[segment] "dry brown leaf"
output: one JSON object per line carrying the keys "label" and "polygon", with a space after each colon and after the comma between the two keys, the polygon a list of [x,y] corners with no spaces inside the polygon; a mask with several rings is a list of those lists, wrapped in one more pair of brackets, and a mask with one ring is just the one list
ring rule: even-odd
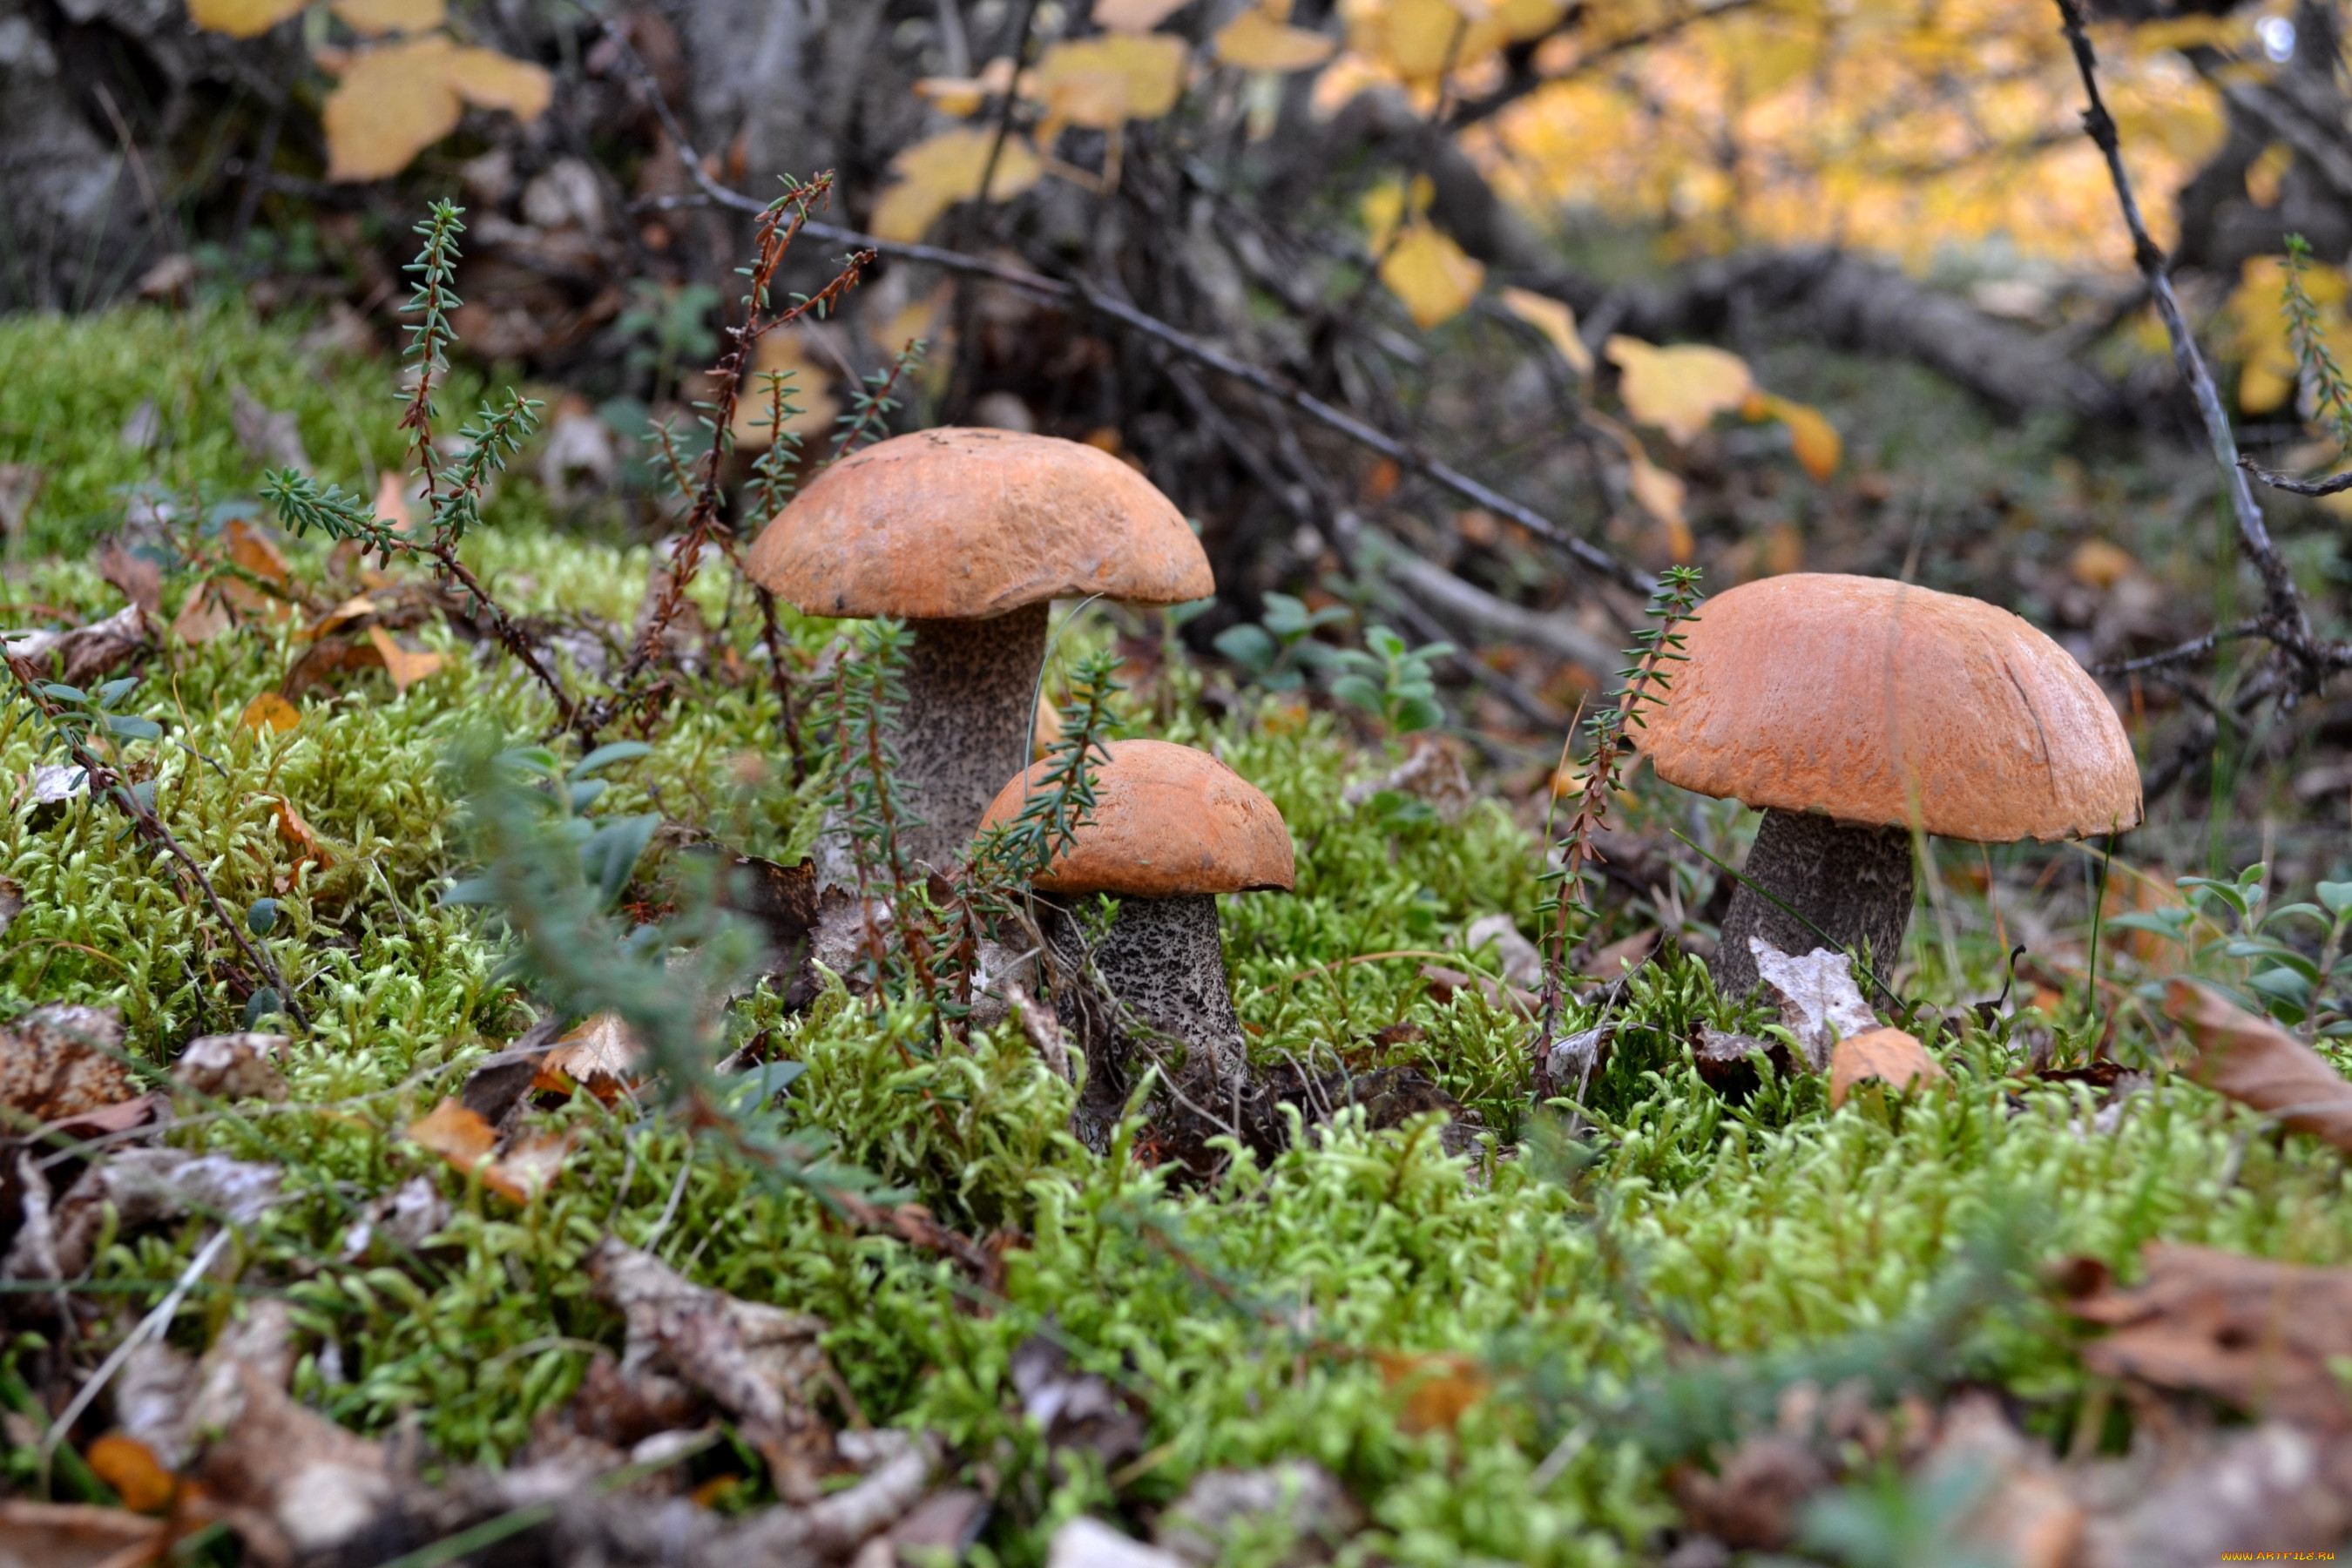
{"label": "dry brown leaf", "polygon": [[299,710],[276,692],[263,692],[252,699],[242,711],[238,721],[240,729],[256,733],[283,733],[298,729],[302,719]]}
{"label": "dry brown leaf", "polygon": [[1507,310],[1541,331],[1579,375],[1590,376],[1594,366],[1591,353],[1578,333],[1574,310],[1563,301],[1523,288],[1510,287],[1501,289],[1499,299]]}
{"label": "dry brown leaf", "polygon": [[2337,1432],[2352,1429],[2352,1396],[2331,1369],[2352,1352],[2352,1270],[2303,1267],[2202,1247],[2150,1242],[2142,1252],[2147,1273],[2140,1285],[2125,1290],[2110,1287],[2073,1303],[2074,1315],[2115,1331],[2084,1348],[2083,1362],[2095,1373],[2212,1395],[2246,1411]]}
{"label": "dry brown leaf", "polygon": [[1463,251],[1451,237],[1427,223],[1414,223],[1391,246],[1380,267],[1381,279],[1405,305],[1416,325],[1425,330],[1443,323],[1467,307],[1483,285],[1485,266]]}
{"label": "dry brown leaf", "polygon": [[148,617],[160,615],[161,569],[154,560],[126,549],[118,543],[110,543],[98,552],[91,562],[100,577],[119,591]]}
{"label": "dry brown leaf", "polygon": [[1753,379],[1745,360],[1722,350],[1702,345],[1678,345],[1662,348],[1622,334],[1609,338],[1604,353],[1622,372],[1620,394],[1634,420],[1664,429],[1677,444],[1689,444],[1717,415],[1740,408],[1753,390]]}
{"label": "dry brown leaf", "polygon": [[79,1504],[51,1504],[10,1498],[0,1501],[0,1561],[30,1568],[146,1568],[157,1560],[165,1542],[166,1522],[122,1510]]}
{"label": "dry brown leaf", "polygon": [[170,627],[174,637],[192,646],[201,646],[229,631],[233,623],[226,607],[211,583],[204,583],[190,591]]}
{"label": "dry brown leaf", "polygon": [[190,0],[188,10],[189,20],[195,27],[240,38],[255,37],[302,10],[308,0]]}
{"label": "dry brown leaf", "polygon": [[2341,1150],[2352,1152],[2352,1085],[2323,1056],[2267,1019],[2239,1008],[2214,992],[2188,979],[2176,978],[2168,984],[2164,1012],[2187,1029],[2200,1053],[2189,1071],[2193,1079],[2218,1092],[2273,1117],[2291,1129],[2316,1135]]}
{"label": "dry brown leaf", "polygon": [[933,102],[946,114],[962,116],[976,112],[990,97],[1001,97],[1013,89],[1016,79],[1013,59],[1006,55],[992,58],[976,76],[965,78],[932,77],[919,79],[915,85],[916,94]]}
{"label": "dry brown leaf", "polygon": [[2105,592],[2128,577],[2141,574],[2142,570],[2136,560],[2127,551],[2109,541],[2094,539],[2084,541],[2073,553],[2068,566],[2069,574],[2084,585]]}
{"label": "dry brown leaf", "polygon": [[354,31],[369,37],[394,33],[420,33],[441,26],[446,20],[446,0],[333,0],[330,7],[333,15]]}
{"label": "dry brown leaf", "polygon": [[1217,32],[1213,40],[1216,56],[1222,63],[1246,70],[1287,73],[1313,68],[1326,62],[1339,47],[1336,40],[1317,33],[1286,25],[1260,6],[1245,11]]}
{"label": "dry brown leaf", "polygon": [[1539,998],[1532,993],[1517,986],[1499,984],[1496,981],[1441,965],[1423,964],[1419,971],[1420,978],[1429,986],[1432,997],[1442,1005],[1448,1004],[1460,992],[1474,990],[1496,1010],[1514,1009],[1532,1018],[1539,1006]]}
{"label": "dry brown leaf", "polygon": [[378,608],[377,603],[363,593],[344,600],[306,629],[303,636],[313,640],[340,630],[352,622],[375,614]]}
{"label": "dry brown leaf", "polygon": [[177,1490],[177,1480],[144,1443],[117,1431],[100,1436],[90,1445],[83,1457],[92,1471],[114,1489],[125,1508],[135,1513],[150,1513],[168,1506]]}
{"label": "dry brown leaf", "polygon": [[1762,937],[1748,938],[1759,978],[1813,1071],[1823,1070],[1831,1062],[1832,1047],[1841,1039],[1870,1033],[1881,1026],[1856,986],[1847,955],[1819,947],[1801,956],[1785,954]]}
{"label": "dry brown leaf", "polygon": [[238,518],[228,522],[223,533],[229,559],[234,564],[273,584],[290,585],[290,568],[272,531],[265,526]]}
{"label": "dry brown leaf", "polygon": [[334,864],[334,858],[323,845],[314,830],[289,801],[281,797],[265,796],[272,804],[278,837],[295,853],[297,865],[304,861],[314,861],[323,868]]}
{"label": "dry brown leaf", "polygon": [[488,1157],[496,1142],[495,1131],[487,1121],[454,1098],[445,1099],[435,1110],[406,1128],[406,1137],[469,1174]]}
{"label": "dry brown leaf", "polygon": [[283,1058],[291,1042],[287,1036],[253,1032],[201,1037],[185,1046],[173,1068],[173,1082],[196,1093],[232,1100],[256,1098],[275,1101],[283,1100],[289,1089],[274,1063]]}
{"label": "dry brown leaf", "polygon": [[137,1083],[122,1054],[122,1025],[112,1010],[84,1005],[52,1004],[35,1008],[0,1031],[0,1106],[6,1113],[0,1121],[46,1123],[87,1113],[137,1098]]}
{"label": "dry brown leaf", "polygon": [[618,1014],[608,1011],[591,1016],[564,1036],[540,1062],[533,1087],[564,1092],[582,1086],[609,1104],[642,1079],[642,1048],[633,1031]]}
{"label": "dry brown leaf", "polygon": [[445,663],[443,656],[434,652],[408,649],[402,647],[381,626],[367,627],[367,637],[383,668],[398,692],[404,694],[410,686],[438,672]]}
{"label": "dry brown leaf", "polygon": [[1089,16],[1098,26],[1114,33],[1147,33],[1188,4],[1190,0],[1096,0]]}
{"label": "dry brown leaf", "polygon": [[86,689],[121,668],[142,660],[156,647],[156,630],[142,608],[135,603],[100,621],[64,630],[45,630],[10,635],[6,644],[9,654],[30,662],[36,669],[54,670],[58,679],[69,685]]}
{"label": "dry brown leaf", "polygon": [[551,1186],[572,1145],[572,1135],[541,1133],[524,1136],[482,1168],[483,1185],[518,1204],[526,1204]]}
{"label": "dry brown leaf", "polygon": [[1580,973],[1589,979],[1608,982],[1618,981],[1647,961],[1658,945],[1662,933],[1658,928],[1650,928],[1605,945],[1580,965]]}
{"label": "dry brown leaf", "polygon": [[1841,1106],[1864,1082],[1881,1081],[1897,1093],[1947,1079],[1946,1071],[1913,1036],[1895,1028],[1880,1026],[1838,1041],[1830,1053],[1830,1100],[1832,1109]]}

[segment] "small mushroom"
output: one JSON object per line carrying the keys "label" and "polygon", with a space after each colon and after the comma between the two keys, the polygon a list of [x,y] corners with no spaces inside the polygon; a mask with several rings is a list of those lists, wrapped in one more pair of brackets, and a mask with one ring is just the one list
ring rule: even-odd
{"label": "small mushroom", "polygon": [[899,784],[906,805],[923,820],[899,839],[912,858],[942,868],[963,850],[996,789],[1024,763],[1053,598],[1097,595],[1126,602],[1170,604],[1206,597],[1215,590],[1207,557],[1181,514],[1145,477],[1099,449],[1066,440],[992,429],[940,428],[887,439],[838,462],[819,477],[767,527],[751,548],[746,568],[753,580],[804,613],[835,617],[902,616],[911,624],[915,641],[906,672]]}
{"label": "small mushroom", "polygon": [[1736,798],[1766,813],[1724,922],[1715,975],[1727,994],[1745,994],[1759,979],[1749,936],[1792,953],[1828,944],[1862,949],[1883,974],[1899,952],[1913,905],[1912,831],[1990,843],[2072,837],[2128,829],[2142,818],[2139,774],[2130,743],[2105,695],[2070,654],[2021,618],[1990,604],[1886,580],[1832,574],[1790,574],[1748,583],[1706,602],[1692,624],[1664,707],[1637,734],[1660,779],[1712,796]]}
{"label": "small mushroom", "polygon": [[[1194,1067],[1205,1061],[1218,1084],[1228,1090],[1245,1076],[1246,1052],[1223,962],[1216,895],[1293,888],[1294,849],[1282,816],[1267,796],[1212,754],[1153,739],[1108,742],[1108,759],[1094,770],[1095,808],[1068,847],[1032,885],[1040,891],[1067,897],[1103,893],[1119,898],[1118,912],[1092,956],[1097,971],[1119,1002],[1145,1026],[1184,1042]],[[1046,765],[1041,763],[1007,784],[989,807],[982,828],[1016,819],[1032,793],[1044,787]]]}

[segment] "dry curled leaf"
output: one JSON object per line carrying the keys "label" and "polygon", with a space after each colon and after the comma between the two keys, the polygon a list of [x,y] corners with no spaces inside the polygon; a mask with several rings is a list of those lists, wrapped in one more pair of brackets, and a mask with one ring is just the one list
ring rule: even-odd
{"label": "dry curled leaf", "polygon": [[397,692],[404,694],[409,687],[437,673],[446,662],[442,655],[428,651],[408,649],[401,646],[382,626],[369,626],[367,637]]}
{"label": "dry curled leaf", "polygon": [[2336,1147],[2352,1152],[2352,1085],[2325,1058],[2266,1018],[2241,1010],[2213,991],[2188,980],[2176,978],[2168,984],[2164,1012],[2188,1030],[2200,1050],[2189,1074],[2206,1087],[2277,1119],[2288,1128],[2316,1135]]}
{"label": "dry curled leaf", "polygon": [[12,1499],[0,1500],[0,1563],[13,1568],[146,1568],[156,1561],[165,1543],[165,1521],[122,1510],[79,1504],[58,1504]]}
{"label": "dry curled leaf", "polygon": [[1834,473],[1842,459],[1842,439],[1837,430],[1817,408],[1774,395],[1759,392],[1751,393],[1741,410],[1748,418],[1777,418],[1790,432],[1793,452],[1801,465],[1815,481],[1825,481]]}
{"label": "dry curled leaf", "polygon": [[1620,392],[1627,410],[1637,422],[1662,428],[1678,444],[1687,444],[1705,429],[1715,415],[1740,408],[1753,390],[1753,380],[1745,360],[1720,349],[1687,344],[1662,348],[1622,334],[1609,338],[1603,353],[1621,371]]}
{"label": "dry curled leaf", "polygon": [[291,1043],[286,1036],[252,1032],[202,1037],[188,1043],[173,1067],[173,1082],[195,1093],[232,1100],[256,1098],[275,1101],[285,1100],[288,1089],[275,1064],[284,1057]]}
{"label": "dry curled leaf", "polygon": [[584,1087],[609,1104],[641,1079],[643,1050],[635,1036],[618,1014],[607,1011],[592,1016],[562,1037],[539,1062],[532,1087],[568,1093],[575,1087]]}
{"label": "dry curled leaf", "polygon": [[1878,1029],[1879,1024],[1855,985],[1849,959],[1842,952],[1818,948],[1801,957],[1785,954],[1762,937],[1748,938],[1760,979],[1813,1071],[1827,1068],[1836,1041]]}
{"label": "dry curled leaf", "polygon": [[203,583],[190,591],[171,625],[172,633],[179,641],[194,646],[202,646],[227,632],[233,625],[227,607],[211,583]]}
{"label": "dry curled leaf", "polygon": [[112,1010],[77,1005],[52,1004],[35,1008],[0,1030],[0,1121],[51,1122],[132,1100],[138,1096],[137,1083],[124,1057],[121,1020]]}

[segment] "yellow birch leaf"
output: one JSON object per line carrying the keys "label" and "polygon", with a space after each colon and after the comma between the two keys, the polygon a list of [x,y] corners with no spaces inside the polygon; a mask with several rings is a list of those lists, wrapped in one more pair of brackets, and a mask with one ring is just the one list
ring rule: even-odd
{"label": "yellow birch leaf", "polygon": [[1818,409],[1772,394],[1752,394],[1741,410],[1749,418],[1775,417],[1788,428],[1796,458],[1807,473],[1818,482],[1829,479],[1842,461],[1842,439],[1838,431]]}
{"label": "yellow birch leaf", "polygon": [[1090,14],[1094,23],[1109,32],[1127,34],[1148,33],[1190,0],[1097,0]]}
{"label": "yellow birch leaf", "polygon": [[1688,563],[1694,553],[1695,541],[1682,510],[1686,487],[1679,478],[1663,469],[1636,449],[1628,452],[1630,468],[1628,487],[1635,501],[1664,528],[1671,557],[1677,564]]}
{"label": "yellow birch leaf", "polygon": [[1215,56],[1223,63],[1253,71],[1294,72],[1322,65],[1337,49],[1337,40],[1276,21],[1264,8],[1252,8],[1218,31],[1214,38]]}
{"label": "yellow birch leaf", "polygon": [[301,720],[300,712],[294,705],[278,693],[266,691],[253,698],[242,711],[238,722],[241,729],[256,733],[280,733],[298,729]]}
{"label": "yellow birch leaf", "polygon": [[[872,232],[883,238],[902,241],[919,240],[933,221],[957,203],[977,197],[996,133],[992,128],[961,127],[945,132],[902,150],[891,163],[894,183],[884,191],[869,221]],[[1003,201],[1034,186],[1042,173],[1042,163],[1024,138],[1007,136],[991,181],[990,198]]]}
{"label": "yellow birch leaf", "polygon": [[788,406],[796,406],[801,412],[786,414],[783,429],[804,434],[829,430],[840,408],[830,376],[811,358],[803,335],[787,329],[768,331],[760,341],[738,401],[731,429],[738,447],[759,451],[772,445],[775,433],[769,425],[772,409],[768,375],[788,375],[791,379],[786,390]]}
{"label": "yellow birch leaf", "polygon": [[964,116],[977,111],[989,97],[1001,96],[1012,89],[1016,77],[1012,58],[1002,56],[992,58],[977,76],[967,78],[929,77],[917,80],[915,91],[950,115]]}
{"label": "yellow birch leaf", "polygon": [[1500,291],[1501,302],[1513,313],[1542,332],[1578,375],[1589,376],[1594,368],[1591,354],[1578,334],[1574,310],[1565,303],[1544,294],[1511,286]]}
{"label": "yellow birch leaf", "polygon": [[1702,345],[1678,345],[1662,348],[1620,334],[1608,340],[1604,353],[1622,372],[1620,394],[1634,420],[1662,428],[1679,444],[1688,444],[1717,414],[1739,408],[1753,390],[1753,379],[1744,360],[1725,351]]}
{"label": "yellow birch leaf", "polygon": [[2294,159],[2293,148],[2284,142],[2273,142],[2247,166],[2242,181],[2248,196],[2258,207],[2276,206],[2281,195],[2284,178]]}
{"label": "yellow birch leaf", "polygon": [[403,647],[381,626],[367,628],[367,634],[397,692],[404,694],[410,686],[438,672],[444,664],[443,656],[435,652],[410,650]]}
{"label": "yellow birch leaf", "polygon": [[1553,30],[1567,13],[1566,0],[1501,0],[1494,6],[1493,17],[1507,37],[1515,41],[1536,38]]}
{"label": "yellow birch leaf", "polygon": [[551,101],[553,83],[551,74],[540,66],[484,47],[468,47],[454,49],[447,59],[446,80],[467,102],[478,108],[507,110],[528,123],[545,111]]}
{"label": "yellow birch leaf", "polygon": [[1380,268],[1381,279],[1404,304],[1418,327],[1428,330],[1458,314],[1476,295],[1484,279],[1484,265],[1463,252],[1451,237],[1424,222],[1412,226],[1389,250]]}
{"label": "yellow birch leaf", "polygon": [[1368,246],[1377,255],[1385,251],[1397,226],[1403,220],[1409,203],[1405,185],[1396,179],[1383,179],[1375,184],[1366,192],[1360,204],[1360,215],[1366,229]]}
{"label": "yellow birch leaf", "polygon": [[446,75],[453,47],[447,38],[436,36],[361,51],[352,58],[349,68],[324,103],[321,119],[330,151],[329,179],[339,181],[366,181],[395,175],[418,153],[456,129],[462,113],[462,100]]}
{"label": "yellow birch leaf", "polygon": [[1168,35],[1118,34],[1055,44],[1045,52],[1034,70],[1034,92],[1052,108],[1060,109],[1062,99],[1071,103],[1058,116],[1064,122],[1108,131],[1129,119],[1155,120],[1173,108],[1183,86],[1188,53],[1182,39]]}
{"label": "yellow birch leaf", "polygon": [[370,37],[394,33],[422,33],[440,26],[446,21],[446,0],[333,0],[330,7],[335,16],[356,32]]}
{"label": "yellow birch leaf", "polygon": [[306,0],[191,0],[188,8],[190,22],[198,28],[240,38],[256,37],[303,9]]}

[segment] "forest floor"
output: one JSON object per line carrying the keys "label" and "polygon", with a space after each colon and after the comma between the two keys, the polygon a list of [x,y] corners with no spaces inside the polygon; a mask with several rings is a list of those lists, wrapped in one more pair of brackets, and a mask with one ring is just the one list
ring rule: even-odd
{"label": "forest floor", "polygon": [[[437,1562],[548,1539],[550,1509],[484,1478],[572,1460],[644,1515],[690,1508],[703,1562],[767,1521],[859,1495],[880,1512],[801,1541],[808,1560],[913,1561],[925,1542],[984,1564],[1089,1562],[1724,1563],[1760,1551],[1837,1563],[2194,1561],[2325,1537],[2326,1467],[2347,1460],[2333,1391],[2352,1329],[2284,1331],[2257,1376],[2222,1330],[2108,1284],[2180,1268],[2203,1300],[2340,1292],[2352,1246],[2343,1153],[2200,1084],[2158,998],[2183,944],[2091,927],[2092,889],[2120,910],[2177,902],[2168,876],[2105,868],[2098,847],[1931,847],[1909,951],[1887,978],[1948,1081],[1832,1106],[1780,1013],[1719,998],[1702,962],[1716,857],[1737,862],[1753,818],[1633,775],[1603,915],[1564,1029],[1609,1031],[1575,1104],[1531,1102],[1528,1021],[1507,987],[1432,983],[1425,965],[1491,974],[1511,955],[1465,933],[1498,912],[1533,936],[1544,800],[1495,789],[1429,811],[1342,797],[1404,755],[1329,706],[1235,687],[1149,617],[1089,610],[1055,656],[1113,646],[1125,657],[1127,730],[1209,748],[1273,797],[1298,848],[1297,889],[1223,900],[1234,994],[1258,1059],[1357,1079],[1412,1068],[1428,1110],[1308,1111],[1279,1154],[1239,1153],[1206,1185],[1154,1163],[1139,1115],[1104,1155],[1068,1132],[1075,1093],[1013,1021],[942,1045],[924,1016],[826,985],[795,1012],[773,983],[736,1002],[728,1029],[747,1061],[797,1064],[782,1113],[882,1186],[878,1206],[768,1182],[622,1084],[603,1097],[549,1075],[505,1095],[497,1161],[439,1135],[430,1119],[489,1091],[477,1069],[535,1023],[490,921],[440,897],[470,863],[447,757],[482,730],[527,743],[551,728],[546,695],[394,573],[371,587],[323,542],[268,537],[230,394],[291,413],[319,473],[367,491],[401,450],[383,374],[235,317],[139,312],[0,324],[0,456],[46,475],[8,574],[13,626],[88,626],[125,608],[121,581],[153,583],[168,633],[114,710],[161,728],[117,742],[124,767],[291,984],[307,1019],[250,1082],[190,1070],[189,1042],[247,1029],[259,978],[208,910],[118,815],[47,778],[49,727],[20,700],[0,725],[4,1005],[110,1009],[143,1119],[19,1161],[9,1204],[41,1187],[53,1250],[9,1252],[6,1486],[19,1494],[144,1508],[205,1559]],[[586,812],[665,819],[628,900],[658,908],[689,844],[790,862],[807,848],[821,805],[778,764],[777,713],[747,595],[716,573],[694,589],[702,626],[674,707]],[[639,614],[651,549],[562,524],[537,480],[518,468],[465,553],[499,598],[582,661],[606,658]],[[215,1185],[135,1203],[101,1173],[150,1146],[265,1167],[261,1202]],[[226,1365],[279,1437],[190,1428],[190,1388]],[[306,1535],[305,1477],[331,1457],[369,1533]],[[2309,1481],[2233,1516],[2223,1483],[2298,1442]],[[159,1301],[164,1333],[49,1441],[49,1424]],[[2215,913],[2196,963],[2242,990],[2253,921]],[[185,600],[226,561],[272,588],[191,620]],[[670,1315],[630,1311],[608,1238],[644,1253]],[[2205,1539],[2149,1510],[2206,1486],[2206,1528],[2294,1536]],[[2314,1267],[2247,1283],[2202,1253],[2142,1253],[2153,1242]],[[1699,1060],[1709,1029],[1780,1046],[1730,1072]],[[1122,1559],[1068,1523],[1087,1515],[1173,1554]],[[793,657],[812,668],[837,626],[786,616]],[[1655,931],[1656,955],[1612,983],[1601,950]],[[2094,1557],[2033,1556],[2039,1507]],[[867,1426],[916,1434],[917,1480],[903,1479]],[[116,527],[150,572],[101,567],[90,543]],[[2178,1352],[2102,1355],[2096,1319]],[[1230,1476],[1301,1459],[1245,1501]],[[668,1274],[814,1323],[747,1314]]]}

